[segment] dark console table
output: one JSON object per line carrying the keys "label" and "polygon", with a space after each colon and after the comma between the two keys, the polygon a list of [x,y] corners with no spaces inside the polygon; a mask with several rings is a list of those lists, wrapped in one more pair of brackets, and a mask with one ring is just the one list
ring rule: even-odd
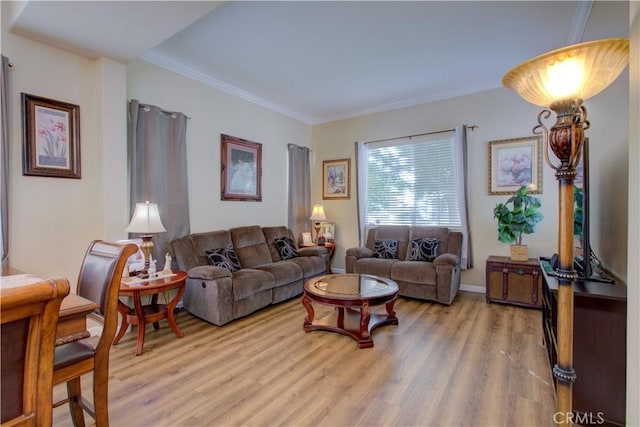
{"label": "dark console table", "polygon": [[[618,283],[605,283],[583,280],[574,282],[574,368],[578,377],[573,385],[573,411],[583,414],[591,414],[593,418],[600,417],[606,421],[604,425],[624,425],[625,420],[626,388],[626,327],[627,315],[626,286]],[[557,363],[557,296],[558,280],[549,274],[552,270],[547,261],[541,261],[543,276],[543,334],[551,368]]]}

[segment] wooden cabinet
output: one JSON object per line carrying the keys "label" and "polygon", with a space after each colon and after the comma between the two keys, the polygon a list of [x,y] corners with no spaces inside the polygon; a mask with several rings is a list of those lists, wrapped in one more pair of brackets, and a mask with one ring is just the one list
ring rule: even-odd
{"label": "wooden cabinet", "polygon": [[[604,419],[605,423],[597,422],[601,425],[624,425],[625,420],[626,356],[626,287],[620,284],[589,281],[575,281],[574,286],[574,351],[573,364],[577,377],[573,385],[573,409],[580,414],[592,415],[593,419]],[[543,314],[542,321],[544,340],[549,359],[550,369],[557,363],[557,295],[558,283],[555,277],[548,275],[546,271],[553,271],[542,261],[544,271],[543,276]]]}
{"label": "wooden cabinet", "polygon": [[526,261],[512,261],[509,257],[491,256],[487,259],[486,266],[486,298],[487,302],[497,302],[537,308],[542,308],[542,295],[541,272],[538,260],[534,259],[529,259]]}

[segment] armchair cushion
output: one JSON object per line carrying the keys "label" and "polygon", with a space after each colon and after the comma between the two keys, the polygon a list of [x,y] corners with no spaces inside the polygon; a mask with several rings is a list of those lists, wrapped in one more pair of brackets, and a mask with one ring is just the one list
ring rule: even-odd
{"label": "armchair cushion", "polygon": [[430,262],[434,260],[438,254],[438,246],[440,239],[438,238],[413,238],[411,241],[411,245],[409,257],[409,261],[425,261]]}
{"label": "armchair cushion", "polygon": [[210,249],[205,251],[210,262],[212,266],[225,268],[232,273],[241,269],[240,262],[236,254],[234,249],[232,245],[228,245],[220,248]]}
{"label": "armchair cushion", "polygon": [[373,251],[373,255],[375,258],[390,259],[396,259],[398,252],[398,240],[376,240],[374,246]]}

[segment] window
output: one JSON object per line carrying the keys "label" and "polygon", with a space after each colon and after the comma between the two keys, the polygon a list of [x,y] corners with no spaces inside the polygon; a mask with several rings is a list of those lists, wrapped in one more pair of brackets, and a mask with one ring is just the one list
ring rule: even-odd
{"label": "window", "polygon": [[463,233],[463,244],[461,264],[464,270],[469,265],[467,213],[465,188],[466,162],[466,127],[460,126],[456,130],[402,138],[357,144],[358,180],[358,196],[361,242],[364,244],[365,228],[380,225],[443,226]]}
{"label": "window", "polygon": [[420,225],[443,226],[454,228],[461,228],[461,217],[457,191],[454,138],[454,131],[432,135],[400,139],[367,144],[365,150],[366,179],[361,187],[366,195],[364,202],[363,222],[365,226],[380,225]]}

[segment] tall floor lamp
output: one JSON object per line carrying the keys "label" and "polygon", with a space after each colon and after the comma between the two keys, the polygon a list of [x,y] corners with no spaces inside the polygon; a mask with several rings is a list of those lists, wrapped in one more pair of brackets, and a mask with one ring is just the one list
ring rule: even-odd
{"label": "tall floor lamp", "polygon": [[[538,115],[538,123],[533,130],[534,134],[543,135],[545,160],[550,167],[556,171],[556,177],[559,183],[559,213],[558,250],[559,264],[555,274],[558,279],[558,299],[557,330],[558,350],[557,363],[552,370],[557,382],[557,408],[559,416],[554,416],[555,423],[572,425],[572,385],[577,376],[573,368],[573,282],[578,278],[573,266],[573,192],[577,166],[585,139],[584,132],[589,126],[586,109],[583,105],[583,101],[599,93],[611,84],[628,64],[629,39],[616,38],[588,42],[566,47],[546,53],[517,66],[505,75],[502,82],[505,87],[515,90],[521,97],[531,103],[545,108]],[[550,117],[551,112],[547,107],[554,111],[558,118],[549,131],[542,121]],[[557,160],[551,160],[547,151],[550,146]]]}

